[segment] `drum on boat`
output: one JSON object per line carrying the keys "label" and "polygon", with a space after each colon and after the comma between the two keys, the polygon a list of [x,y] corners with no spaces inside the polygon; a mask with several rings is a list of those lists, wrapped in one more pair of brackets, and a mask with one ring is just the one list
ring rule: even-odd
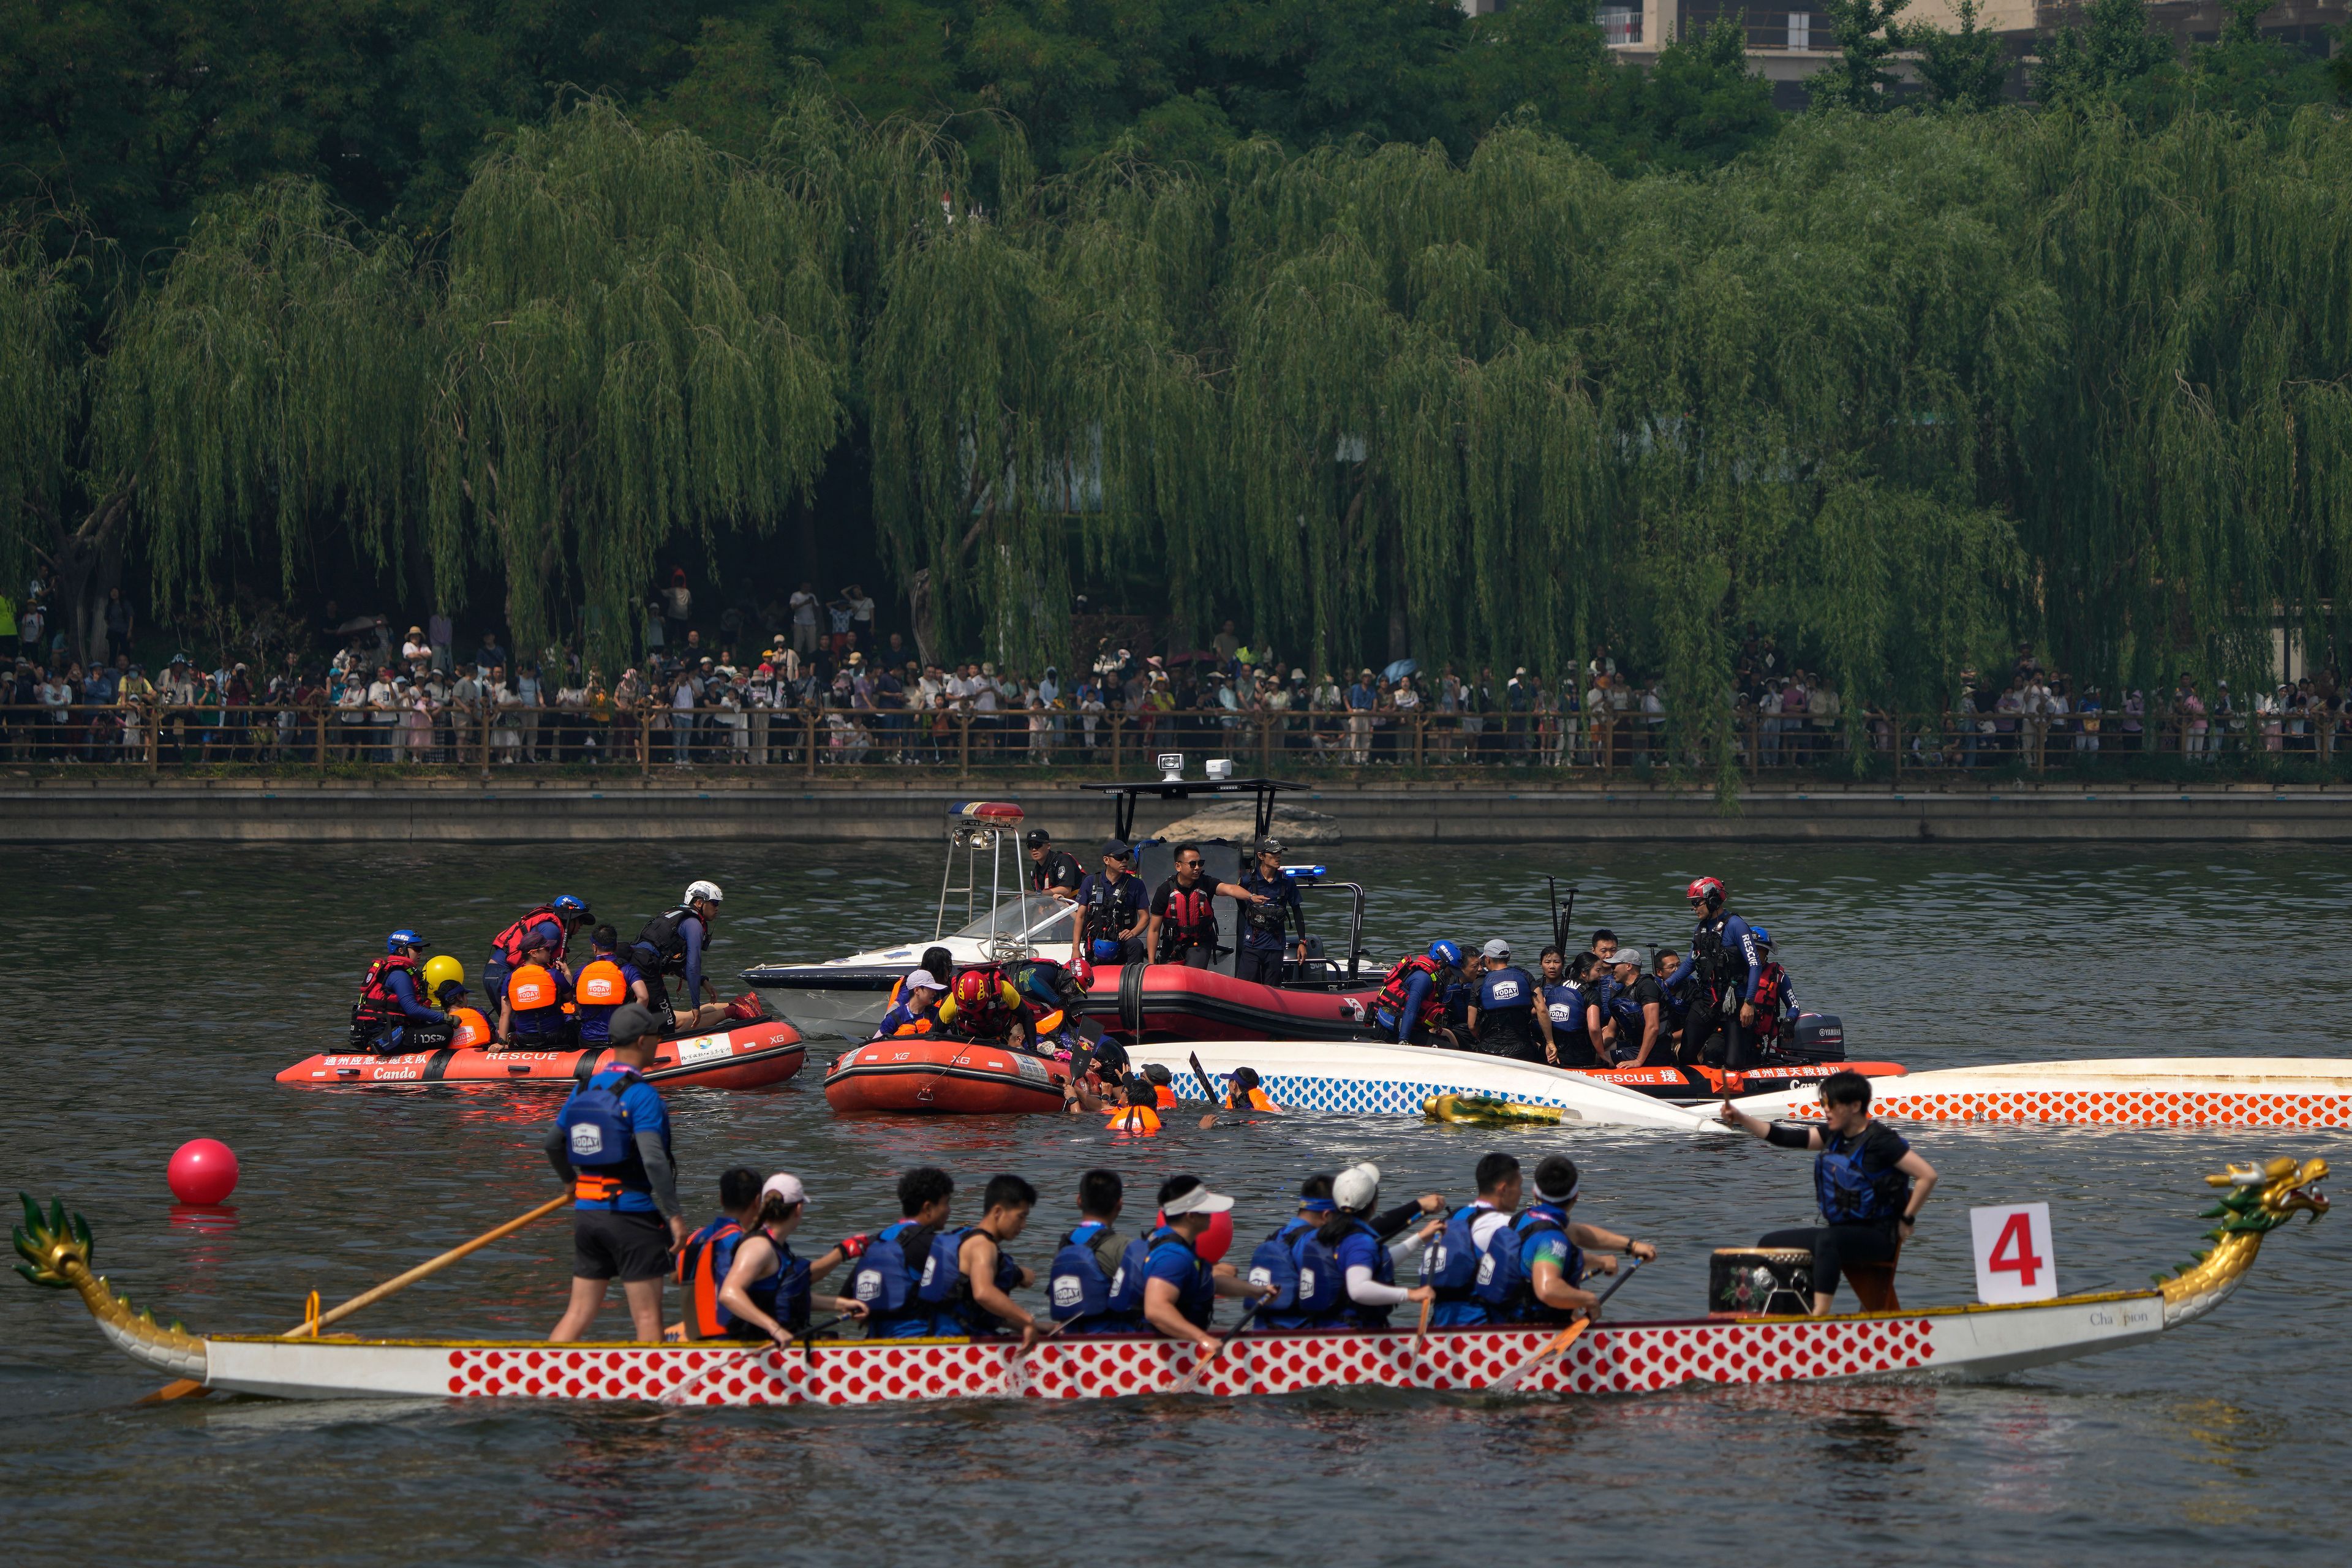
{"label": "drum on boat", "polygon": [[1812,1253],[1805,1249],[1756,1248],[1716,1248],[1711,1255],[1707,1300],[1710,1318],[1727,1318],[1811,1314],[1812,1308]]}
{"label": "drum on boat", "polygon": [[952,1037],[918,1037],[877,1039],[842,1053],[827,1070],[824,1094],[835,1111],[915,1114],[1061,1113],[1069,1065],[992,1041]]}
{"label": "drum on boat", "polygon": [[[276,1075],[279,1083],[311,1085],[523,1082],[572,1087],[612,1062],[609,1047],[500,1051],[450,1047],[430,1051],[386,1056],[360,1053],[325,1053],[306,1058]],[[661,1042],[645,1077],[663,1086],[748,1089],[781,1083],[801,1071],[806,1051],[798,1031],[789,1023],[772,1019]]]}

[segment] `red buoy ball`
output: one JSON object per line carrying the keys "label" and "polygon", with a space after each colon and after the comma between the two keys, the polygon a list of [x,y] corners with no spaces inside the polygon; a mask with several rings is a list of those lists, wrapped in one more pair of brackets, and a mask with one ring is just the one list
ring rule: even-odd
{"label": "red buoy ball", "polygon": [[167,1170],[167,1181],[173,1196],[184,1204],[202,1205],[218,1205],[226,1200],[236,1187],[240,1173],[236,1154],[226,1144],[209,1138],[198,1138],[183,1144],[172,1156]]}
{"label": "red buoy ball", "polygon": [[1206,1229],[1195,1244],[1195,1252],[1205,1261],[1213,1264],[1222,1259],[1230,1248],[1234,1236],[1233,1218],[1230,1210],[1211,1215]]}

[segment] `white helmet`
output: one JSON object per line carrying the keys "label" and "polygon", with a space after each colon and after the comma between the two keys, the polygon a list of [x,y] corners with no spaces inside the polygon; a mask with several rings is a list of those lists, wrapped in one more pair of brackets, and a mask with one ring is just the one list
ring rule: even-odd
{"label": "white helmet", "polygon": [[690,904],[698,900],[706,900],[715,904],[723,902],[721,891],[717,885],[708,880],[696,880],[686,889],[683,901]]}

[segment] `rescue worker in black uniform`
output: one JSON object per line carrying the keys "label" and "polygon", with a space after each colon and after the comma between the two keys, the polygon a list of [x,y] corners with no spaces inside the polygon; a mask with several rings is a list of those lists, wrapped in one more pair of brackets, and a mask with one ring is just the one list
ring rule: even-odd
{"label": "rescue worker in black uniform", "polygon": [[1083,868],[1073,855],[1053,848],[1050,832],[1041,827],[1029,829],[1024,840],[1030,863],[1028,881],[1031,892],[1055,896],[1066,901],[1075,900],[1084,877]]}

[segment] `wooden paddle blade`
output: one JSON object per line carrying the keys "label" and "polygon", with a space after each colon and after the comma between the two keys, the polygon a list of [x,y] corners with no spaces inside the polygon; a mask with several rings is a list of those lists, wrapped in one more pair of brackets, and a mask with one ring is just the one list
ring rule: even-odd
{"label": "wooden paddle blade", "polygon": [[1503,1374],[1488,1385],[1488,1392],[1506,1391],[1512,1388],[1544,1363],[1565,1352],[1591,1326],[1592,1320],[1586,1316],[1564,1330],[1525,1363]]}
{"label": "wooden paddle blade", "polygon": [[208,1392],[205,1384],[194,1380],[181,1379],[173,1382],[137,1401],[141,1405],[159,1404]]}

